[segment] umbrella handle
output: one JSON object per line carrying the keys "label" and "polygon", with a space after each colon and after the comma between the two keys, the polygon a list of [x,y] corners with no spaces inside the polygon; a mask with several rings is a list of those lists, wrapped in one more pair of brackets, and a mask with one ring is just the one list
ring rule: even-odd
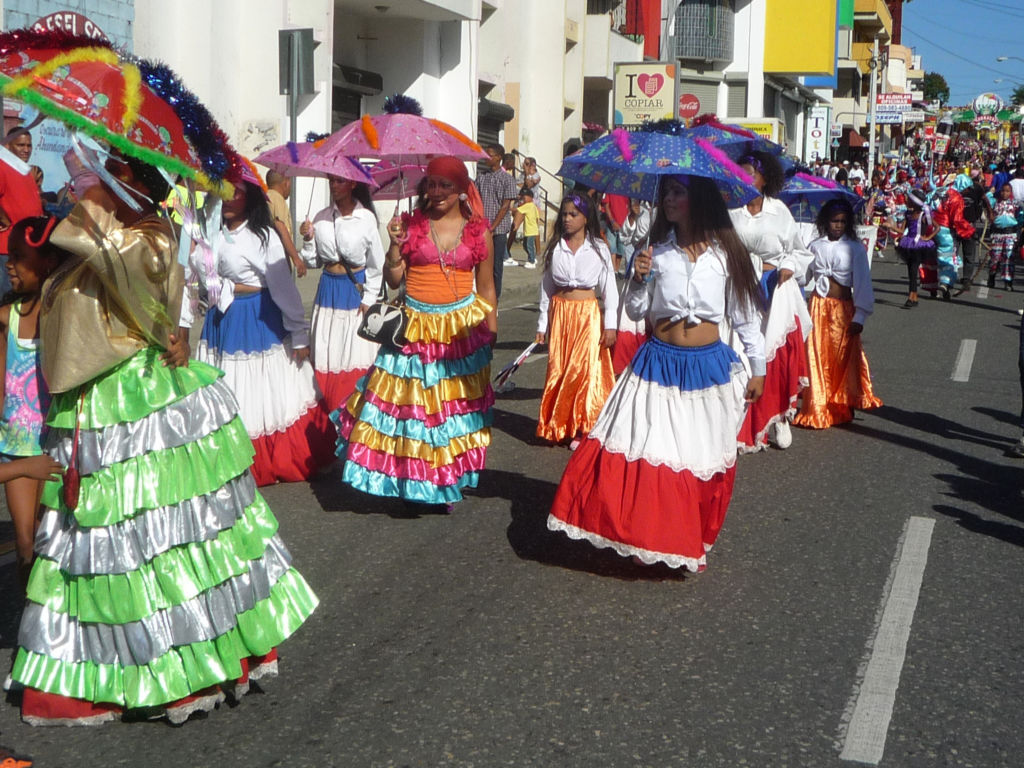
{"label": "umbrella handle", "polygon": [[311,190],[309,200],[307,207],[307,211],[306,218],[308,221],[311,210],[314,195],[315,187],[315,177],[311,182]]}

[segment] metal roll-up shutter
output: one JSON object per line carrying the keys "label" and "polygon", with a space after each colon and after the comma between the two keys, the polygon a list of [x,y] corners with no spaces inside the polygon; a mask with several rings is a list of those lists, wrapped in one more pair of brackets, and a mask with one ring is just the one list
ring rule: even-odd
{"label": "metal roll-up shutter", "polygon": [[480,97],[478,105],[477,143],[483,146],[490,144],[502,143],[500,139],[500,135],[504,128],[505,123],[515,118],[515,110],[509,105]]}
{"label": "metal roll-up shutter", "polygon": [[746,117],[747,99],[747,83],[729,83],[727,86],[727,118],[741,118]]}
{"label": "metal roll-up shutter", "polygon": [[700,102],[698,114],[715,113],[717,109],[717,98],[718,82],[714,81],[680,78],[678,95],[693,94]]}

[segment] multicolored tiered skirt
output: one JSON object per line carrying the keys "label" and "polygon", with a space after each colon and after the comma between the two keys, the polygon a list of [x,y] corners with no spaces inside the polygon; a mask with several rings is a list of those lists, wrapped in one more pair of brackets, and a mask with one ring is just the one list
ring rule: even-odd
{"label": "multicolored tiered skirt", "polygon": [[12,678],[23,687],[22,717],[32,724],[96,724],[129,712],[181,721],[196,709],[210,709],[227,696],[242,693],[249,679],[276,672],[276,646],[295,631],[314,610],[318,600],[298,572],[277,532],[277,521],[256,489],[249,467],[254,450],[239,416],[236,400],[215,369],[198,362],[174,370],[163,367],[157,348],[148,348],[77,391],[57,394],[50,409],[48,451],[65,466],[72,462],[76,418],[81,420],[76,460],[81,476],[78,506],[72,510],[63,503],[63,481],[47,483],[42,500],[44,511],[35,544],[37,557],[31,573]]}
{"label": "multicolored tiered skirt", "polygon": [[489,378],[493,336],[485,321],[492,307],[480,297],[472,294],[454,303],[439,306],[406,298],[409,320],[406,332],[408,343],[400,350],[382,347],[372,368],[360,381],[345,407],[331,415],[338,426],[338,456],[344,459],[343,480],[356,489],[377,496],[393,497],[424,504],[446,504],[462,500],[461,488],[477,486],[491,436],[494,397]]}
{"label": "multicolored tiered skirt", "polygon": [[365,269],[353,274],[356,284],[346,274],[322,273],[313,305],[311,325],[311,360],[327,412],[340,408],[353,393],[356,383],[369,369],[378,354],[379,346],[360,337],[357,333],[362,317],[359,308],[363,298],[355,285],[365,283]]}
{"label": "multicolored tiered skirt", "polygon": [[241,416],[256,451],[251,471],[258,485],[308,480],[317,470],[333,462],[334,431],[316,385],[312,366],[307,360],[298,366],[294,361],[280,310],[273,301],[267,289],[255,293],[236,295],[226,312],[211,307],[206,317],[195,358],[223,370],[225,381],[237,397]]}
{"label": "multicolored tiered skirt", "polygon": [[751,404],[738,436],[739,448],[742,453],[752,453],[766,448],[769,429],[780,421],[791,421],[796,413],[796,404],[802,390],[808,383],[808,368],[805,341],[812,327],[812,322],[797,281],[793,278],[777,286],[777,270],[766,273],[762,285],[769,308],[764,327],[767,366],[763,396],[759,400]]}
{"label": "multicolored tiered skirt", "polygon": [[551,298],[548,344],[549,351],[545,383],[540,405],[540,412],[536,435],[544,440],[554,443],[584,435],[593,427],[614,384],[614,378],[610,350],[601,346],[603,328],[601,312],[596,299],[568,300],[557,295]]}
{"label": "multicolored tiered skirt", "polygon": [[822,297],[815,294],[811,301],[811,313],[815,326],[807,344],[810,373],[810,384],[803,394],[802,407],[793,422],[798,426],[821,429],[853,420],[853,409],[867,410],[879,407],[884,403],[874,395],[870,371],[860,335],[850,335],[848,331],[856,310],[852,300]]}
{"label": "multicolored tiered skirt", "polygon": [[696,571],[706,567],[706,553],[713,546],[724,521],[732,493],[737,452],[736,434],[744,413],[744,395],[748,377],[737,354],[722,342],[700,347],[678,347],[652,338],[639,350],[632,363],[613,389],[595,426],[570,459],[559,486],[547,523],[548,528],[643,561]]}

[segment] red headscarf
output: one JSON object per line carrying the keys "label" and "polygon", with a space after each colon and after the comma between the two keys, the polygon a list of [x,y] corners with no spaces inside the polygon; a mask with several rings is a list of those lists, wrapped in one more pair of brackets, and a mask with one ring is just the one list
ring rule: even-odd
{"label": "red headscarf", "polygon": [[427,165],[426,176],[438,176],[451,182],[460,195],[460,199],[465,199],[469,205],[473,218],[482,218],[484,214],[482,199],[476,186],[470,178],[463,162],[449,156],[433,158]]}

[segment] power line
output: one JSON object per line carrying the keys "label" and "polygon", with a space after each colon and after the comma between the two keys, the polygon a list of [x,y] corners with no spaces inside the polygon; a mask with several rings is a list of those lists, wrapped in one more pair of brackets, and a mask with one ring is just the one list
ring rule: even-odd
{"label": "power line", "polygon": [[1002,75],[1008,74],[1005,70],[998,69],[981,64],[949,51],[946,47],[927,38],[903,24],[903,30],[909,32],[917,38],[926,43],[941,50],[944,54],[963,61],[976,67]]}
{"label": "power line", "polygon": [[[957,29],[936,23],[930,19],[910,13],[908,8],[904,13],[904,19],[911,15],[915,16],[915,23],[922,21],[936,28],[962,36],[964,32],[963,29]],[[986,43],[996,43],[1008,45],[1019,45],[1021,40],[1008,40],[986,37]],[[905,23],[902,28],[906,28]]]}
{"label": "power line", "polygon": [[1024,13],[1021,13],[1020,7],[1011,6],[990,2],[987,3],[980,0],[961,0],[966,4],[1003,14],[1016,18],[1020,18],[1024,19]]}

